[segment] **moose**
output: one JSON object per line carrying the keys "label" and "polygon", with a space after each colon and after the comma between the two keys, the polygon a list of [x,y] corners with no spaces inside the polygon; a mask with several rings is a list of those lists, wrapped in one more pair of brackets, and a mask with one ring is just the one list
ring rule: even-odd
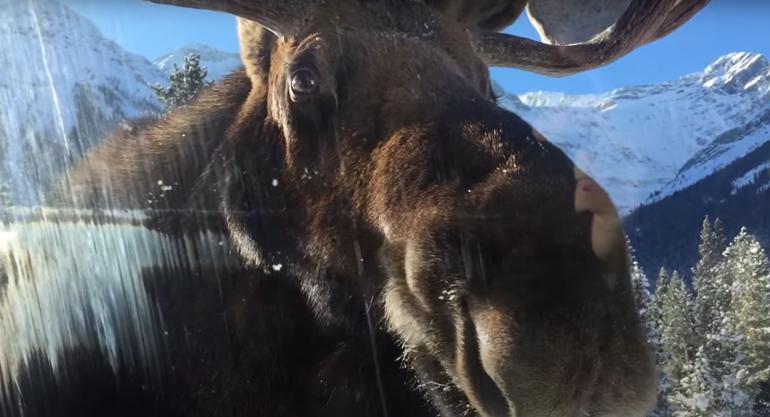
{"label": "moose", "polygon": [[[151,0],[158,3],[226,12],[237,16],[243,68],[203,92],[195,102],[159,119],[117,132],[70,170],[47,204],[96,212],[135,210],[145,214],[139,226],[186,246],[191,261],[144,268],[141,275],[148,317],[159,325],[127,335],[112,362],[89,344],[108,333],[104,330],[56,350],[34,350],[13,373],[12,384],[0,384],[0,413],[11,416],[311,416],[644,417],[655,403],[655,368],[633,299],[625,242],[617,212],[602,188],[521,118],[497,105],[488,67],[511,67],[561,77],[605,65],[676,30],[707,4],[705,0]],[[541,35],[542,42],[499,33],[526,11]],[[207,251],[184,238],[205,232],[220,239],[224,252]],[[153,350],[153,359],[137,366],[128,345]],[[77,310],[79,299],[64,301]]]}

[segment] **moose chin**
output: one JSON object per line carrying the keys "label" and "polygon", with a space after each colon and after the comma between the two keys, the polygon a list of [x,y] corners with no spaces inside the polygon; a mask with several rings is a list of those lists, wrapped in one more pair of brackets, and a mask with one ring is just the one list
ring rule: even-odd
{"label": "moose chin", "polygon": [[[705,5],[706,0],[564,0],[386,0],[156,0],[161,3],[227,12],[237,16],[244,68],[202,93],[196,101],[158,120],[140,122],[135,129],[118,132],[70,170],[48,202],[53,207],[100,215],[102,220],[85,229],[138,243],[120,246],[125,254],[144,253],[143,263],[127,267],[99,311],[135,311],[69,337],[57,337],[47,346],[24,345],[14,365],[6,356],[0,378],[0,411],[9,415],[304,416],[644,417],[655,403],[655,369],[632,295],[625,241],[616,209],[603,189],[522,119],[497,105],[490,83],[489,66],[511,67],[552,75],[567,75],[604,65],[675,30]],[[62,328],[62,319],[32,312],[26,316],[0,315],[0,328]],[[526,9],[544,39],[543,43],[499,33]],[[117,213],[135,213],[124,230],[109,229]],[[73,318],[87,303],[87,290],[67,304]],[[0,308],[22,312],[33,307],[6,296]],[[55,276],[81,286],[92,281],[76,274]],[[109,262],[89,271],[102,275]],[[174,186],[157,192],[159,181]],[[116,343],[102,343],[116,333]]]}

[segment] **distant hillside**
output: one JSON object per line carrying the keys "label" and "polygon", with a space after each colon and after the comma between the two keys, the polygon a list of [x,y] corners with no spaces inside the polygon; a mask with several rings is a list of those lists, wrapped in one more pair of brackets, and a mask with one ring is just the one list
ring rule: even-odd
{"label": "distant hillside", "polygon": [[718,59],[701,72],[687,75],[677,80],[656,85],[627,87],[596,95],[569,95],[561,93],[535,92],[516,96],[503,94],[502,104],[518,114],[567,152],[579,166],[594,176],[606,187],[621,211],[626,214],[645,202],[662,198],[695,182],[759,146],[770,137],[770,62],[760,54],[733,53]]}
{"label": "distant hillside", "polygon": [[52,178],[56,177],[68,163],[80,157],[85,150],[100,140],[121,121],[160,111],[160,105],[147,84],[164,81],[164,74],[143,57],[127,52],[114,42],[105,38],[93,24],[61,3],[53,0],[0,0],[0,106],[0,173],[11,188],[14,201],[18,204],[35,204]]}
{"label": "distant hillside", "polygon": [[697,248],[701,223],[705,215],[723,220],[728,240],[732,238],[743,225],[759,238],[765,248],[770,248],[770,135],[766,135],[764,144],[740,157],[695,183],[636,210],[625,219],[625,225],[639,261],[649,274],[654,275],[661,266],[686,272],[697,261]]}

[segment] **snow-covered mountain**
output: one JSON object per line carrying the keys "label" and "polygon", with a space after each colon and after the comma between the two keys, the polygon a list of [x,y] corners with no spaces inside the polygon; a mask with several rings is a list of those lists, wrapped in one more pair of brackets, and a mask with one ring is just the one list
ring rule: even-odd
{"label": "snow-covered mountain", "polygon": [[652,202],[694,183],[770,140],[770,62],[759,54],[735,53],[720,58],[704,70],[664,84],[622,88],[598,95],[571,95],[543,92],[529,93],[518,96],[503,95],[502,104],[520,115],[568,153],[580,166],[593,175],[606,187],[623,213],[627,213],[640,204]]}
{"label": "snow-covered mountain", "polygon": [[221,79],[242,66],[240,54],[227,52],[202,44],[192,44],[188,46],[162,56],[156,59],[153,63],[162,71],[168,75],[173,71],[174,65],[180,68],[184,66],[185,57],[190,54],[196,54],[200,56],[201,65],[207,69],[208,73],[207,79],[213,81]]}
{"label": "snow-covered mountain", "polygon": [[[770,247],[770,217],[767,212],[770,205],[770,140],[739,157],[692,184],[682,188],[671,194],[641,206],[624,218],[625,229],[636,251],[637,258],[647,271],[657,271],[661,266],[686,272],[697,260],[700,227],[704,217],[719,218],[722,222],[727,236],[734,236],[743,227],[747,227],[750,232],[756,236],[765,247]],[[718,156],[716,160],[725,161]]]}
{"label": "snow-covered mountain", "polygon": [[159,111],[161,107],[147,84],[164,81],[165,75],[145,58],[127,52],[114,42],[105,38],[93,24],[64,5],[54,0],[0,0],[0,120],[0,175],[12,188],[16,203],[35,204],[44,190],[44,185],[70,161],[123,120],[138,117],[146,113]]}

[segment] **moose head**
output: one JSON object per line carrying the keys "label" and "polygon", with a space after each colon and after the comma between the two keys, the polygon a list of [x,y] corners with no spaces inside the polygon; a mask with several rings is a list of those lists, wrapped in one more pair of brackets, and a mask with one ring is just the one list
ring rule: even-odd
{"label": "moose head", "polygon": [[[521,118],[497,105],[487,66],[505,66],[552,75],[566,75],[604,65],[675,30],[706,4],[708,0],[466,0],[152,0],[159,3],[221,11],[237,15],[246,76],[242,82],[229,81],[230,94],[202,97],[208,107],[219,107],[214,122],[224,124],[209,162],[193,161],[201,167],[198,180],[186,183],[223,215],[223,225],[246,263],[298,277],[318,320],[356,332],[365,327],[364,309],[402,345],[405,364],[413,368],[440,415],[495,417],[645,416],[655,399],[654,367],[632,296],[625,244],[617,212],[604,190]],[[495,32],[513,21],[526,9],[544,39],[543,43]]]}

